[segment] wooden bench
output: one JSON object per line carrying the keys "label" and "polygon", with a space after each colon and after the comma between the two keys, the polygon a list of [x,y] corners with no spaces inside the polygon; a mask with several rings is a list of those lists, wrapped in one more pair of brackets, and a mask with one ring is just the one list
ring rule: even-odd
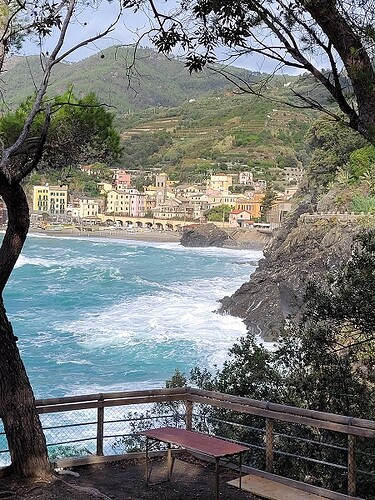
{"label": "wooden bench", "polygon": [[219,500],[219,460],[229,460],[235,457],[239,457],[239,469],[240,473],[239,482],[239,486],[241,489],[242,463],[242,454],[250,450],[249,447],[244,446],[219,438],[198,432],[172,427],[164,427],[141,431],[138,433],[146,437],[146,480],[148,485],[150,476],[149,469],[149,452],[154,442],[163,442],[168,445],[167,460],[167,478],[170,482],[172,474],[174,461],[171,449],[172,445],[178,447],[182,448],[188,452],[201,454],[205,456],[215,459],[215,488],[216,500]]}

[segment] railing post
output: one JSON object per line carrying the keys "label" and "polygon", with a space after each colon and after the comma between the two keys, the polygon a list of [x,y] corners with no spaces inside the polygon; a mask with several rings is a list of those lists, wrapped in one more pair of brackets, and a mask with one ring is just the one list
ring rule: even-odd
{"label": "railing post", "polygon": [[266,419],[266,434],[265,438],[266,442],[266,471],[268,472],[272,472],[273,470],[274,453],[273,452],[273,419],[267,418]]}
{"label": "railing post", "polygon": [[186,400],[185,403],[185,424],[186,430],[192,430],[192,426],[193,406],[193,402],[189,400]]}
{"label": "railing post", "polygon": [[356,496],[356,462],[355,455],[356,439],[354,435],[348,434],[348,495],[352,496]]}
{"label": "railing post", "polygon": [[98,401],[97,416],[97,437],[96,454],[99,456],[103,456],[104,427],[104,409],[103,402],[104,398],[101,394],[100,397]]}

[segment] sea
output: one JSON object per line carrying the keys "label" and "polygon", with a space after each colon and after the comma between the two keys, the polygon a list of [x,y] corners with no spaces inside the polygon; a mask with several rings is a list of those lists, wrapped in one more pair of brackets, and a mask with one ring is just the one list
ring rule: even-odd
{"label": "sea", "polygon": [[220,298],[231,294],[248,279],[262,255],[262,251],[209,248],[186,248],[177,243],[160,243],[110,238],[49,236],[30,234],[5,290],[4,301],[36,398],[43,398],[114,391],[162,388],[177,368],[187,376],[193,367],[198,366],[212,370],[222,366],[233,343],[245,334],[245,327],[241,319],[217,313]]}
{"label": "sea", "polygon": [[[248,280],[262,255],[261,251],[211,248],[186,248],[177,243],[160,243],[98,237],[70,237],[30,234],[4,292],[4,301],[36,399],[104,392],[163,388],[177,368],[188,377],[192,369],[197,366],[211,370],[221,367],[228,356],[228,350],[246,331],[241,319],[217,313],[220,298],[231,294]],[[84,435],[84,453],[95,453],[96,424],[86,424],[95,421],[95,410],[66,414],[41,415],[48,443],[80,441]],[[4,432],[0,421],[0,467],[11,463]],[[109,427],[110,438],[105,440],[105,454],[112,454],[116,443],[116,428]],[[71,428],[72,423],[86,422],[83,427]]]}

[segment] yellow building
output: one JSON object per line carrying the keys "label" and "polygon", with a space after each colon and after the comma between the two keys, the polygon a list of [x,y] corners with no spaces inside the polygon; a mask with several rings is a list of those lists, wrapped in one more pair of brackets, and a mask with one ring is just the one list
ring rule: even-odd
{"label": "yellow building", "polygon": [[233,181],[232,176],[222,173],[218,173],[212,175],[207,181],[206,190],[211,191],[209,190],[221,192],[221,194],[225,194],[229,193],[229,187],[231,187]]}
{"label": "yellow building", "polygon": [[143,216],[145,211],[145,200],[146,196],[144,194],[133,188],[122,191],[111,190],[107,195],[106,213],[116,215]]}
{"label": "yellow building", "polygon": [[51,214],[65,214],[68,200],[68,186],[51,186],[47,184],[43,186],[33,186],[33,211],[42,213],[43,212]]}
{"label": "yellow building", "polygon": [[97,184],[101,195],[105,195],[110,191],[114,188],[113,187],[111,183],[105,182],[104,181]]}

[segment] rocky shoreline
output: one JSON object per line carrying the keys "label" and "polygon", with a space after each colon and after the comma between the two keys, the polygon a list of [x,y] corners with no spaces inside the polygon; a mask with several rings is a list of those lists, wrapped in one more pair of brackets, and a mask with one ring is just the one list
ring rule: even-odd
{"label": "rocky shoreline", "polygon": [[286,319],[298,321],[303,311],[304,299],[306,287],[309,282],[323,283],[329,274],[334,274],[343,267],[351,256],[353,241],[362,227],[345,221],[339,221],[335,219],[325,220],[320,219],[308,222],[301,219],[293,228],[283,228],[275,233],[271,241],[264,249],[265,258],[260,261],[258,266],[248,282],[244,283],[233,295],[224,297],[221,301],[219,312],[242,318],[249,332],[255,335],[260,335],[266,340],[274,340],[277,336]]}

